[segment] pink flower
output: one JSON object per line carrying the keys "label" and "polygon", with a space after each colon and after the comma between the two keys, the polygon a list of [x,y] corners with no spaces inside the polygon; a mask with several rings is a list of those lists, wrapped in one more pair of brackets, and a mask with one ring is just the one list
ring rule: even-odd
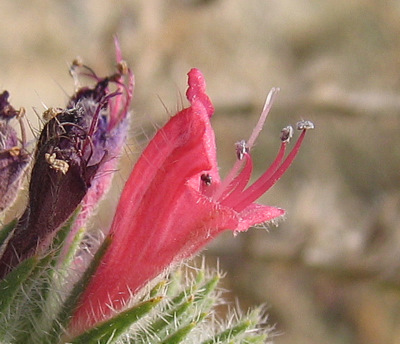
{"label": "pink flower", "polygon": [[282,144],[277,157],[269,169],[252,185],[246,188],[252,172],[252,160],[249,152],[267,116],[275,90],[270,93],[260,120],[248,142],[241,141],[237,145],[238,161],[226,179],[221,181],[218,170],[214,132],[209,121],[215,109],[205,91],[204,77],[198,69],[192,69],[189,73],[187,97],[191,105],[171,118],[165,126],[159,130],[137,162],[123,190],[110,232],[112,243],[83,295],[79,306],[72,320],[71,329],[72,333],[79,333],[101,320],[111,316],[113,311],[122,308],[130,296],[172,264],[192,256],[220,233],[228,229],[237,232],[246,231],[249,227],[279,218],[285,213],[283,209],[253,203],[281,177],[296,156],[305,135],[305,130],[313,125],[309,122],[302,122],[299,129],[304,129],[293,149],[284,161],[285,148],[292,132],[291,127],[285,128],[281,134]]}

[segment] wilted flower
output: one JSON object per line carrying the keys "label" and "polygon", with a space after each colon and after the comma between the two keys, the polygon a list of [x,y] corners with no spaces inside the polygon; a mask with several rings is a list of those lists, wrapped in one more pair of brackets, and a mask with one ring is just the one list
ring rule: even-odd
{"label": "wilted flower", "polygon": [[[26,151],[26,147],[24,128],[22,122],[22,117],[24,113],[24,109],[17,110],[12,107],[8,101],[9,93],[5,90],[0,96],[0,182],[0,214],[10,206],[12,205],[16,197],[23,178],[24,172],[30,160],[30,154]],[[9,123],[11,119],[16,119],[20,122],[21,128],[21,142],[16,132]]]}
{"label": "wilted flower", "polygon": [[200,70],[192,69],[189,73],[189,87],[186,94],[191,106],[181,111],[170,119],[166,125],[158,131],[138,160],[123,190],[110,231],[111,244],[95,274],[84,293],[79,306],[72,320],[71,333],[79,333],[123,307],[130,296],[170,265],[193,255],[218,234],[227,229],[237,232],[246,231],[249,227],[279,218],[284,214],[284,209],[253,203],[280,178],[290,165],[298,152],[308,126],[303,126],[303,131],[293,149],[284,160],[285,150],[292,133],[292,127],[285,128],[281,135],[281,148],[270,168],[252,185],[247,187],[252,171],[252,162],[250,151],[258,134],[261,130],[276,91],[270,93],[260,120],[249,140],[237,143],[238,161],[225,180],[221,180],[218,171],[214,133],[210,121],[214,108],[205,91],[205,82]]}
{"label": "wilted flower", "polygon": [[[112,178],[117,167],[118,160],[125,142],[128,129],[129,119],[128,115],[134,89],[134,76],[124,60],[123,60],[118,40],[115,38],[116,57],[118,70],[118,73],[113,76],[116,89],[109,102],[109,118],[107,132],[107,159],[102,162],[98,168],[96,177],[92,181],[91,186],[81,203],[81,210],[71,232],[68,240],[71,241],[78,230],[85,226],[88,220],[101,199],[107,192],[111,185]],[[76,67],[80,68],[79,63]]]}
{"label": "wilted flower", "polygon": [[[111,172],[115,167],[114,159],[119,153],[126,135],[128,110],[133,93],[133,77],[123,60],[117,44],[118,72],[108,77],[100,78],[89,68],[76,61],[71,70],[73,75],[86,76],[95,81],[94,87],[80,87],[70,99],[65,109],[52,108],[45,111],[44,118],[48,120],[43,129],[39,138],[34,156],[34,162],[29,187],[29,200],[25,211],[18,223],[0,261],[0,277],[4,276],[22,260],[32,255],[39,247],[46,247],[59,227],[72,213],[86,196],[81,222],[87,217],[110,184]],[[128,84],[124,84],[124,74],[128,74]]]}

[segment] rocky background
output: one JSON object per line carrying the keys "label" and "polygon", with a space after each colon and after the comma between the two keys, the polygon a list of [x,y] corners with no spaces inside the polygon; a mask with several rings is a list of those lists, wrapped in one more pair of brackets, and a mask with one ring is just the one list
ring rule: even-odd
{"label": "rocky background", "polygon": [[[227,173],[235,158],[234,143],[248,136],[260,113],[267,91],[275,85],[282,89],[254,153],[259,173],[268,166],[279,146],[278,134],[281,128],[302,118],[314,121],[317,130],[310,132],[298,158],[288,173],[262,200],[265,204],[278,205],[288,210],[287,220],[268,230],[260,229],[235,237],[227,232],[205,251],[210,264],[216,263],[218,256],[220,269],[227,272],[224,287],[232,290],[232,303],[238,297],[244,310],[253,305],[263,303],[268,304],[269,324],[275,326],[276,344],[400,344],[400,5],[399,1],[355,0],[145,0],[96,1],[92,0],[0,0],[0,88],[10,91],[12,104],[27,108],[33,138],[40,126],[38,117],[46,107],[63,106],[74,85],[67,72],[68,64],[79,54],[90,67],[105,74],[111,71],[114,54],[112,36],[117,33],[127,60],[136,74],[136,91],[133,105],[132,140],[127,146],[123,165],[115,180],[115,190],[108,200],[107,209],[115,203],[127,172],[154,129],[181,106],[186,83],[186,73],[192,67],[201,68],[208,82],[208,92],[216,106],[215,124],[222,174]],[[102,210],[93,228],[106,228],[111,215]],[[19,214],[18,204],[12,212]]]}

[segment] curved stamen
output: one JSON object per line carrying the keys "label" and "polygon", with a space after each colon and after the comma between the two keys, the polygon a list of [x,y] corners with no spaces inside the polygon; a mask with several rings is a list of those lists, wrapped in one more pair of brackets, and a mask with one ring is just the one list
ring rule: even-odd
{"label": "curved stamen", "polygon": [[258,189],[260,185],[271,177],[278,168],[280,164],[281,164],[285,154],[287,144],[284,140],[281,144],[280,148],[276,157],[272,164],[270,166],[260,178],[254,183],[245,190],[241,195],[237,194],[236,195],[236,199],[230,197],[230,202],[225,205],[232,207],[233,209],[234,207],[238,202],[238,200],[242,198],[244,193],[252,193],[253,191]]}
{"label": "curved stamen", "polygon": [[[235,204],[231,204],[232,208],[239,212],[246,208],[250,204],[255,201],[260,197],[278,181],[284,173],[290,166],[299,151],[304,138],[306,130],[303,130],[298,140],[292,150],[280,166],[276,170],[271,176],[272,167],[277,165],[277,160],[276,159],[268,170],[252,185],[243,192],[239,198],[237,198]],[[281,148],[287,144],[283,141]]]}
{"label": "curved stamen", "polygon": [[[250,151],[263,127],[276,96],[279,91],[279,88],[272,88],[269,93],[267,97],[261,114],[257,124],[254,129],[246,145],[248,151]],[[243,165],[243,160],[237,160],[225,179],[222,182],[219,186],[214,195],[215,199],[219,199],[232,182],[235,179]]]}
{"label": "curved stamen", "polygon": [[229,203],[240,195],[249,182],[253,169],[253,163],[251,157],[248,153],[244,154],[245,161],[245,165],[240,173],[236,177],[229,186],[229,190],[228,190],[221,196],[219,200],[221,204],[225,206],[229,206]]}
{"label": "curved stamen", "polygon": [[[102,107],[106,104],[108,100],[112,98],[121,94],[120,92],[116,91],[114,92],[109,94],[102,99],[99,103],[93,116],[91,124],[87,133],[87,137],[91,137],[94,133],[96,126],[97,128],[98,121]],[[88,140],[85,140],[85,142],[82,148],[82,152],[84,153],[88,144]]]}

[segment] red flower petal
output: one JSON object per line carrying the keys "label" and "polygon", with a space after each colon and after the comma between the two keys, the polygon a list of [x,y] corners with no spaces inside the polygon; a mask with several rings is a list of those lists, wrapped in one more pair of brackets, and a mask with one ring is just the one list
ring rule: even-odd
{"label": "red flower petal", "polygon": [[[133,293],[173,263],[191,256],[223,230],[244,231],[254,225],[280,218],[284,213],[283,209],[258,204],[246,201],[253,193],[253,189],[245,187],[250,177],[252,164],[250,155],[245,152],[247,164],[239,174],[240,165],[234,167],[235,176],[231,173],[228,182],[221,182],[218,171],[214,133],[210,123],[210,118],[214,111],[213,105],[206,94],[204,77],[198,69],[192,69],[189,73],[187,97],[191,103],[190,107],[183,110],[169,120],[167,124],[157,132],[137,162],[123,190],[111,228],[112,243],[105,255],[101,264],[84,293],[79,307],[72,321],[71,328],[72,333],[79,333],[122,307]],[[283,149],[268,175],[273,174],[278,168],[280,176],[294,158],[295,153],[291,153],[290,162],[281,164]],[[275,89],[268,99],[261,120],[251,138],[253,143],[267,115]],[[263,194],[266,190],[257,184],[255,192]],[[237,211],[231,204],[236,204],[239,199],[241,211]],[[230,198],[226,205],[223,201],[225,197]]]}

